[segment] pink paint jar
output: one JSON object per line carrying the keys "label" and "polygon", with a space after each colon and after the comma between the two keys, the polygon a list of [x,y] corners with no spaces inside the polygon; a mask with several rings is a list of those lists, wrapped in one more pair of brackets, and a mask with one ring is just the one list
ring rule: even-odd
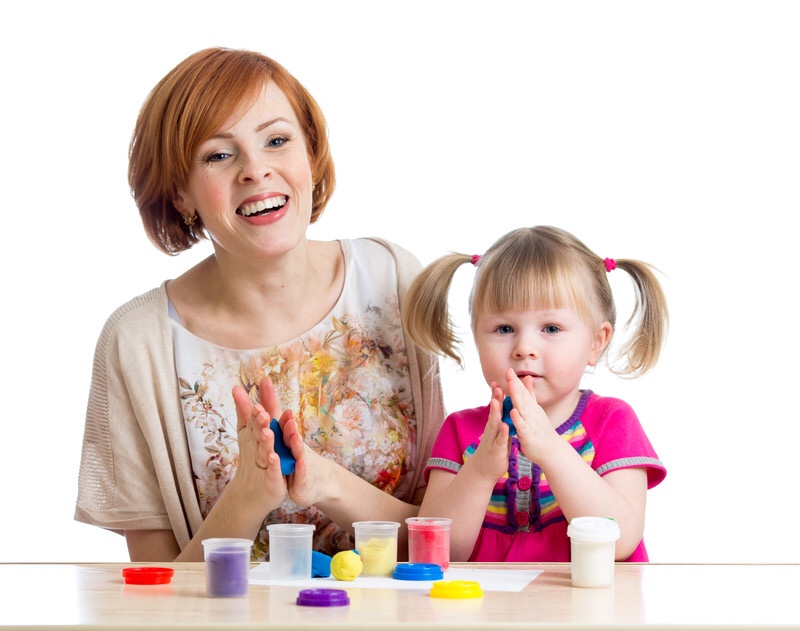
{"label": "pink paint jar", "polygon": [[438,564],[444,572],[449,568],[450,552],[450,533],[452,520],[448,518],[430,517],[414,517],[406,519],[408,531],[408,543],[409,559],[410,563],[431,564]]}

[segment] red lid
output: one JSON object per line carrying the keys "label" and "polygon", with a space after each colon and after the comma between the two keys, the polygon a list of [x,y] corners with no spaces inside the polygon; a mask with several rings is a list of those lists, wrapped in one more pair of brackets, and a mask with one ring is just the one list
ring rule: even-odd
{"label": "red lid", "polygon": [[122,574],[126,584],[149,585],[170,583],[172,577],[175,571],[171,568],[145,566],[147,567],[130,567],[122,570]]}

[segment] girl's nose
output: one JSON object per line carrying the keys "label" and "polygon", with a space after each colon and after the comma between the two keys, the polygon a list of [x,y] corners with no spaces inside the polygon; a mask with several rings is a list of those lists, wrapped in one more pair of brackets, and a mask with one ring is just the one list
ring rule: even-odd
{"label": "girl's nose", "polygon": [[517,339],[513,349],[513,355],[515,359],[536,358],[538,353],[534,340],[524,336],[519,336]]}

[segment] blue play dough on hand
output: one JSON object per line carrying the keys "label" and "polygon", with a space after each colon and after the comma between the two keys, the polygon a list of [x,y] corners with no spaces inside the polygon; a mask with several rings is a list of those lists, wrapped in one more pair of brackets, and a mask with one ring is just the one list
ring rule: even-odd
{"label": "blue play dough on hand", "polygon": [[509,435],[512,436],[516,435],[516,429],[510,416],[510,412],[513,407],[513,405],[510,397],[506,396],[503,402],[503,413],[502,420],[510,427]]}
{"label": "blue play dough on hand", "polygon": [[274,446],[275,452],[279,455],[280,459],[281,471],[283,475],[288,475],[294,472],[296,462],[289,449],[283,441],[283,434],[277,419],[272,419],[270,423],[270,428],[274,435]]}

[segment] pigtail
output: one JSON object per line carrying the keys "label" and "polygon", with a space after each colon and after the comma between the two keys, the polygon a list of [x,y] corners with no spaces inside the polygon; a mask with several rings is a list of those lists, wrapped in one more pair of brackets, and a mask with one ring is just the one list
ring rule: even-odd
{"label": "pigtail", "polygon": [[638,377],[652,369],[656,364],[665,341],[669,320],[666,297],[651,265],[635,259],[616,259],[616,267],[628,273],[633,280],[635,291],[635,301],[633,311],[626,325],[629,333],[620,351],[620,355],[626,359],[627,365],[624,370],[611,369],[613,373],[623,376]]}
{"label": "pigtail", "polygon": [[402,315],[404,329],[419,347],[430,352],[447,356],[462,366],[462,358],[458,351],[461,341],[455,334],[455,328],[449,312],[447,300],[455,272],[463,264],[472,261],[473,256],[457,253],[452,253],[438,258],[423,269],[412,282],[404,299],[405,305]]}

